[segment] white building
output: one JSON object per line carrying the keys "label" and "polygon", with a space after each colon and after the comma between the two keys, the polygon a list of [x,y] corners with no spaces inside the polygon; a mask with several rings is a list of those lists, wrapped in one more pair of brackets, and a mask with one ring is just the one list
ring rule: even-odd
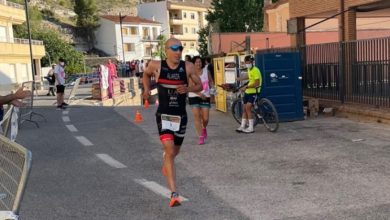
{"label": "white building", "polygon": [[100,17],[100,26],[96,32],[96,38],[95,47],[112,56],[117,56],[118,60],[123,61],[129,61],[137,59],[151,59],[152,53],[157,51],[158,42],[157,38],[161,31],[161,23],[154,21],[132,16],[126,16],[122,15],[122,25],[119,16],[114,16],[108,15]]}
{"label": "white building", "polygon": [[183,56],[188,54],[193,56],[200,54],[197,50],[199,46],[198,39],[199,37],[198,32],[200,28],[204,28],[207,24],[206,16],[207,12],[210,7],[210,0],[162,0],[164,1],[156,0],[144,0],[137,6],[138,16],[148,19],[154,19],[162,24],[162,33],[168,38],[172,36],[182,41],[184,47]]}
{"label": "white building", "polygon": [[[13,25],[22,25],[26,20],[24,6],[5,0],[0,0],[0,93],[8,93],[21,85],[23,82],[35,80],[36,83],[41,83],[41,68],[40,61],[43,56],[45,56],[45,48],[42,41],[32,40],[32,61],[30,57],[29,40],[27,39],[23,39],[15,38],[13,34]],[[34,63],[34,71],[35,75],[33,77],[31,61],[32,62]]]}

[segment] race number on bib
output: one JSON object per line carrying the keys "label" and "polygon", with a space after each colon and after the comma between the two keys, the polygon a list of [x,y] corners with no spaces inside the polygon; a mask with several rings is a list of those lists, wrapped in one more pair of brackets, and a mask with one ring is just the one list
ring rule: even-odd
{"label": "race number on bib", "polygon": [[165,130],[178,131],[180,130],[180,126],[181,118],[182,117],[173,115],[162,114],[161,117],[162,125],[162,129]]}

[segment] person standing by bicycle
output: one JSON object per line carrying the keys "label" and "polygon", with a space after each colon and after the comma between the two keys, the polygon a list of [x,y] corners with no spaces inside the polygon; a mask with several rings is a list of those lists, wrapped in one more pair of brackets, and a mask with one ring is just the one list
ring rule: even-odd
{"label": "person standing by bicycle", "polygon": [[[161,61],[153,60],[149,63],[143,75],[143,81],[144,89],[143,98],[147,101],[150,95],[151,78],[155,77],[157,85],[159,105],[156,114],[156,120],[161,142],[163,146],[163,162],[162,173],[166,178],[171,194],[170,207],[178,206],[181,202],[178,194],[176,190],[176,171],[174,161],[179,152],[184,139],[187,123],[186,102],[187,92],[200,92],[202,88],[201,80],[195,72],[194,65],[190,62],[181,60],[183,48],[180,40],[174,38],[170,38],[165,42],[166,60]],[[190,86],[188,81],[192,81]]]}
{"label": "person standing by bicycle", "polygon": [[[245,91],[243,102],[243,112],[241,124],[236,130],[237,132],[250,133],[254,133],[254,119],[252,113],[252,109],[255,102],[257,98],[257,93],[260,93],[260,89],[262,82],[262,78],[260,70],[254,65],[254,59],[251,55],[247,55],[244,60],[248,72],[247,76],[241,76],[236,79],[240,81],[249,80],[247,85],[241,89]],[[248,124],[248,127],[245,126]]]}

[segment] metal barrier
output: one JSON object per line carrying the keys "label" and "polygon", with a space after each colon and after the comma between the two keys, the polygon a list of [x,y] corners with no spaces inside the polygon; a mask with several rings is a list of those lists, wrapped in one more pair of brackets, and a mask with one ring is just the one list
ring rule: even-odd
{"label": "metal barrier", "polygon": [[31,91],[31,95],[23,99],[22,100],[23,105],[20,109],[19,114],[19,122],[20,126],[24,121],[27,121],[33,123],[39,128],[39,126],[38,122],[34,121],[33,118],[34,115],[40,116],[42,118],[46,120],[43,115],[36,113],[33,110],[33,104],[34,96],[33,91],[35,90],[33,81],[23,82],[22,86],[24,90],[29,90]]}
{"label": "metal barrier", "polygon": [[70,92],[68,99],[68,103],[70,104],[70,102],[74,99],[75,99],[76,94],[78,87],[79,87],[81,78],[77,78],[74,83],[73,87]]}
{"label": "metal barrier", "polygon": [[2,121],[0,121],[0,136],[1,134],[10,139],[12,140],[10,141],[15,141],[17,135],[18,129],[18,122],[17,124],[18,118],[19,108],[12,105],[9,105],[9,106],[4,116]]}
{"label": "metal barrier", "polygon": [[13,220],[18,219],[18,216],[21,202],[26,185],[28,177],[30,172],[32,159],[32,153],[28,150],[22,146],[16,143],[1,135],[0,136],[0,204],[0,220]]}

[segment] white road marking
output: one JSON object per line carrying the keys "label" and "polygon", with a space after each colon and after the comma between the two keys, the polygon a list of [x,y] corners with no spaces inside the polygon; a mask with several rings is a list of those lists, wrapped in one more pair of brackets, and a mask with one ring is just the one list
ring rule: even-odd
{"label": "white road marking", "polygon": [[66,125],[66,126],[70,132],[78,132],[78,130],[74,125],[70,124],[71,125]]}
{"label": "white road marking", "polygon": [[62,119],[64,122],[70,122],[70,120],[69,116],[63,116]]}
{"label": "white road marking", "polygon": [[114,159],[110,156],[107,154],[96,154],[96,156],[104,162],[112,167],[117,168],[125,168],[128,167],[118,161]]}
{"label": "white road marking", "polygon": [[88,140],[88,139],[83,136],[75,136],[75,137],[79,142],[85,146],[93,146],[93,143]]}
{"label": "white road marking", "polygon": [[[147,179],[134,179],[135,182],[147,188],[157,194],[159,194],[163,196],[163,197],[170,198],[171,194],[170,190],[162,186],[155,182],[146,180]],[[180,196],[181,201],[189,201],[187,198]]]}
{"label": "white road marking", "polygon": [[69,111],[67,109],[66,111],[62,111],[63,116],[64,115],[68,115],[69,113]]}

